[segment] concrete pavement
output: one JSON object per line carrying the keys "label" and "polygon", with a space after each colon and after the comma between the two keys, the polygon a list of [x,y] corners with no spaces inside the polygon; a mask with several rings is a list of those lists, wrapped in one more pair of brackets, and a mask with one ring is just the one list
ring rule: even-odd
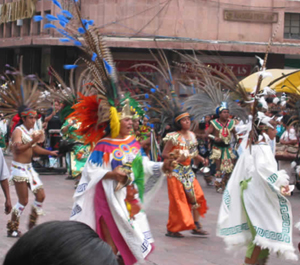
{"label": "concrete pavement", "polygon": [[[226,264],[235,265],[239,265],[243,264],[243,252],[235,256],[231,253],[226,253],[222,240],[215,236],[216,225],[220,203],[222,195],[216,193],[214,188],[206,187],[205,183],[202,177],[197,177],[203,188],[210,209],[205,217],[202,221],[204,228],[211,234],[207,238],[203,238],[191,235],[189,231],[184,232],[185,238],[180,239],[165,237],[168,214],[168,207],[167,186],[165,181],[161,190],[152,203],[153,207],[147,210],[148,217],[155,240],[156,249],[149,257],[149,264],[166,265],[172,264],[177,265],[222,265]],[[72,196],[74,192],[73,181],[65,180],[65,175],[60,175],[50,176],[40,176],[44,183],[46,194],[46,199],[44,205],[44,209],[47,215],[40,218],[39,223],[54,220],[67,220],[70,214],[72,203]],[[5,255],[8,250],[17,239],[6,238],[6,223],[9,217],[2,214],[4,210],[4,199],[2,194],[0,194],[0,263],[1,265]],[[296,191],[290,199],[293,208],[294,222],[298,221],[300,217],[299,204],[300,206],[300,192]],[[25,233],[30,210],[30,205],[27,206],[21,219],[20,229]],[[297,262],[284,262],[280,260],[273,254],[268,264],[276,265],[289,264],[300,264]],[[294,229],[293,233],[295,246],[300,242],[300,232]],[[12,205],[18,200],[13,186],[11,186]],[[32,194],[30,194],[29,204],[33,202],[34,198]],[[12,157],[6,157],[9,166]]]}

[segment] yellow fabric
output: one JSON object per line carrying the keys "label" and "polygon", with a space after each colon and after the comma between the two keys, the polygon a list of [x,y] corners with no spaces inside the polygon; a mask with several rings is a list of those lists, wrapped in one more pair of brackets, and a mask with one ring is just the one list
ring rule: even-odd
{"label": "yellow fabric", "polygon": [[120,124],[119,115],[116,108],[114,107],[110,107],[110,120],[111,136],[112,138],[116,138],[119,134],[120,130]]}
{"label": "yellow fabric", "polygon": [[[261,90],[265,87],[268,86],[273,89],[277,92],[281,92],[292,93],[300,94],[300,70],[298,69],[267,69],[266,72],[272,73],[272,77],[267,77],[263,80],[260,88]],[[238,83],[244,87],[245,87],[246,91],[248,92],[252,92],[255,87],[256,87],[258,79],[258,73],[254,73],[242,80]],[[270,83],[286,74],[289,74],[289,76],[284,77],[277,81],[273,84],[270,84]]]}

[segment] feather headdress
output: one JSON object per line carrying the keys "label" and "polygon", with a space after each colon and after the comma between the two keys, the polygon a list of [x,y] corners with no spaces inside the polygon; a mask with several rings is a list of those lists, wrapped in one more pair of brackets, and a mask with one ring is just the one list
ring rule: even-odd
{"label": "feather headdress", "polygon": [[17,69],[7,65],[7,66],[11,70],[7,70],[5,74],[2,79],[6,82],[6,86],[1,86],[0,91],[0,110],[7,118],[11,118],[17,114],[20,107],[25,107],[36,110],[41,112],[49,107],[49,104],[43,100],[42,93],[39,87],[39,83],[35,75],[24,75],[23,73],[22,56],[19,65],[19,69]]}
{"label": "feather headdress", "polygon": [[[155,55],[150,49],[150,52],[158,65],[156,66],[146,63],[134,65],[137,73],[144,82],[138,82],[137,84],[143,88],[147,92],[137,96],[139,102],[143,106],[148,118],[150,118],[150,121],[159,121],[162,126],[162,131],[164,131],[166,125],[170,125],[173,124],[176,114],[183,109],[176,92],[176,82],[173,77],[172,69],[168,60],[165,54],[162,50],[158,49],[158,55]],[[143,66],[149,67],[156,71],[160,77],[161,81],[159,84],[155,84],[138,71],[138,67]],[[154,117],[151,116],[155,113]]]}
{"label": "feather headdress", "polygon": [[[82,18],[77,0],[73,2],[73,13],[62,9],[61,5],[58,5],[61,12],[55,16],[46,14],[45,19],[49,21],[44,27],[53,29],[63,36],[59,41],[71,43],[79,48],[84,52],[84,56],[71,65],[64,65],[64,68],[71,70],[70,86],[69,89],[54,71],[54,75],[61,85],[63,90],[71,92],[63,96],[69,103],[75,103],[72,95],[76,94],[80,96],[78,103],[73,106],[74,111],[70,116],[74,117],[83,124],[77,131],[79,135],[85,135],[86,144],[88,143],[92,144],[97,142],[109,129],[113,138],[119,134],[120,124],[120,119],[130,115],[130,108],[126,107],[125,103],[121,104],[120,100],[121,94],[118,88],[118,83],[117,72],[114,66],[112,56],[103,39],[97,27],[94,26],[94,21]],[[72,76],[80,61],[84,63],[84,69],[78,79],[78,82],[74,85]],[[83,83],[91,83],[96,92],[96,96],[84,95]],[[55,91],[48,87],[49,91],[51,91],[53,95],[57,96],[62,91]],[[34,19],[38,21],[45,18],[37,15]],[[119,114],[118,110],[121,106],[125,112]],[[56,4],[60,2],[53,0]]]}
{"label": "feather headdress", "polygon": [[[216,69],[211,69],[210,67],[203,64],[197,59],[192,57],[188,57],[191,63],[190,65],[180,65],[183,67],[189,67],[190,76],[189,81],[194,88],[193,95],[189,96],[185,102],[185,107],[198,123],[204,116],[218,114],[223,110],[228,108],[230,114],[243,120],[246,120],[248,116],[246,109],[237,104],[233,97],[239,98],[244,100],[248,100],[248,97],[243,88],[238,86],[238,81],[231,74],[230,69],[228,69],[229,76]],[[225,78],[227,82],[222,82]],[[225,65],[222,69],[226,69]]]}

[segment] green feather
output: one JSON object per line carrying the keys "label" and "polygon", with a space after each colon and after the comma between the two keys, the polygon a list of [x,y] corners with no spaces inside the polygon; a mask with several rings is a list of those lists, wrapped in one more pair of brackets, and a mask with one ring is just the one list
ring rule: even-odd
{"label": "green feather", "polygon": [[139,193],[139,197],[141,201],[142,202],[143,202],[144,190],[145,190],[144,181],[144,176],[143,161],[142,157],[140,154],[136,156],[132,163],[132,170],[135,178],[134,183],[137,185]]}

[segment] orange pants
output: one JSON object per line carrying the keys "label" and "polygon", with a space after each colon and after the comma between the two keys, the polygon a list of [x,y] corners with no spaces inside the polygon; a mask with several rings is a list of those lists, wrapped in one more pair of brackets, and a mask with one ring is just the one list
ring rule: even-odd
{"label": "orange pants", "polygon": [[[185,193],[182,183],[178,181],[176,177],[169,177],[169,175],[167,179],[168,185],[169,207],[169,218],[167,226],[167,230],[171,232],[177,232],[187,230],[195,229],[194,219],[191,210],[191,206],[188,202]],[[206,202],[203,191],[196,177],[193,182],[194,190],[196,196],[197,202],[201,206],[197,210],[202,217],[206,213],[208,208]]]}

